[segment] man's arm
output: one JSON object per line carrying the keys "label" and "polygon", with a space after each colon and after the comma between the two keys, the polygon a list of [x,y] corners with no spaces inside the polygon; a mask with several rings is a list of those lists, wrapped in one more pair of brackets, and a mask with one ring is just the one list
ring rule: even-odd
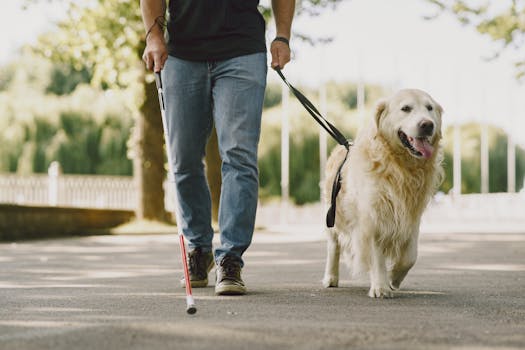
{"label": "man's arm", "polygon": [[[272,0],[272,7],[276,25],[276,36],[285,38],[285,39],[289,40],[291,35],[291,26],[294,14],[295,6],[295,0]],[[271,64],[272,68],[278,67],[282,69],[290,60],[290,49],[287,43],[280,41],[273,41],[270,50],[272,56],[272,60]]]}
{"label": "man's arm", "polygon": [[155,72],[160,72],[168,56],[164,36],[163,25],[165,21],[164,17],[166,10],[166,5],[165,0],[141,0],[140,3],[143,21],[146,32],[146,47],[143,56],[147,69],[152,70]]}

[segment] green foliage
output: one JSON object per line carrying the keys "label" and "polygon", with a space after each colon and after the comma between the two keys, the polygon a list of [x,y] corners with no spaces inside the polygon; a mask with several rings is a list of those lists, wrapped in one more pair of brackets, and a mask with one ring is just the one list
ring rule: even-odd
{"label": "green foliage", "polygon": [[[327,94],[334,96],[339,101],[349,109],[353,109],[357,108],[358,102],[358,84],[352,83],[336,83],[332,82],[327,84]],[[369,85],[365,85],[364,90],[365,104],[372,104],[385,94],[379,86]]]}
{"label": "green foliage", "polygon": [[46,173],[51,161],[59,161],[66,173],[130,175],[132,169],[131,162],[127,157],[127,144],[133,119],[133,106],[129,104],[129,95],[126,91],[98,90],[81,84],[76,86],[72,93],[59,96],[48,92],[53,83],[61,92],[71,88],[69,80],[63,86],[59,80],[52,80],[56,66],[26,50],[18,60],[18,64],[7,64],[10,77],[0,94],[0,172],[16,172],[21,174],[38,173]]}
{"label": "green foliage", "polygon": [[277,84],[273,83],[275,84],[268,84],[266,87],[264,99],[263,103],[263,107],[264,109],[273,107],[281,103],[282,91],[281,84]]}
{"label": "green foliage", "polygon": [[78,85],[83,83],[86,84],[90,82],[93,74],[85,67],[80,70],[76,70],[73,66],[63,63],[55,63],[51,73],[51,81],[45,92],[57,95],[63,95],[72,93]]}
{"label": "green foliage", "polygon": [[290,174],[290,195],[294,199],[296,204],[302,204],[310,202],[315,202],[320,200],[320,174],[319,161],[320,157],[319,150],[319,139],[318,135],[302,135],[292,138],[291,151],[292,157],[290,157],[290,167],[293,171]]}
{"label": "green foliage", "polygon": [[58,124],[46,117],[38,116],[22,121],[14,119],[15,125],[10,127],[24,130],[18,133],[18,137],[7,138],[5,134],[0,138],[10,146],[0,150],[0,171],[7,172],[16,172],[21,174],[38,173],[46,173],[51,161],[59,161],[65,173],[80,174],[96,174],[131,175],[132,168],[130,160],[126,158],[126,143],[129,136],[131,125],[129,118],[124,119],[108,115],[100,125],[92,118],[79,112],[72,111],[60,113]]}
{"label": "green foliage", "polygon": [[10,64],[5,66],[0,67],[0,92],[6,90],[11,83],[14,77],[15,73],[15,68],[14,64]]}
{"label": "green foliage", "polygon": [[91,74],[91,83],[97,87],[129,87],[138,83],[138,77],[144,70],[143,64],[139,61],[144,47],[144,29],[142,23],[139,2],[134,0],[99,0],[87,5],[69,1],[63,2],[68,9],[68,20],[58,23],[58,30],[41,36],[35,50],[54,62],[60,62],[72,67],[79,72],[86,70]]}

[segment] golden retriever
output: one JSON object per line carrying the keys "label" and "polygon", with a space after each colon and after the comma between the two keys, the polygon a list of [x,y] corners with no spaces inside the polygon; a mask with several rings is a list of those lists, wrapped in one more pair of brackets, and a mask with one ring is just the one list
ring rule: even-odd
{"label": "golden retriever", "polygon": [[[339,282],[339,259],[341,250],[353,273],[369,272],[370,282],[369,296],[373,298],[392,298],[394,290],[399,288],[401,283],[416,261],[420,220],[425,207],[443,180],[441,137],[441,123],[442,107],[430,96],[421,90],[407,89],[395,93],[390,99],[379,102],[373,120],[359,132],[341,169],[341,189],[337,197],[335,224],[333,228],[328,228],[327,260],[323,283],[323,287],[337,287]],[[327,164],[324,192],[325,202],[330,203],[332,186],[337,170],[345,158],[347,149],[339,145],[332,153]]]}

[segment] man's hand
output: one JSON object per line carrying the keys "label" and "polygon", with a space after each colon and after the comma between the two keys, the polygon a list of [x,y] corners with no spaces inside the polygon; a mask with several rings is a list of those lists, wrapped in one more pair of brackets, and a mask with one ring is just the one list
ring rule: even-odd
{"label": "man's hand", "polygon": [[270,50],[272,57],[271,67],[275,69],[276,68],[283,69],[286,64],[290,61],[290,48],[285,42],[274,40],[271,44]]}
{"label": "man's hand", "polygon": [[161,71],[167,59],[168,55],[167,49],[163,35],[160,31],[155,30],[150,33],[146,39],[146,47],[142,58],[145,63],[148,70],[152,70],[156,73]]}

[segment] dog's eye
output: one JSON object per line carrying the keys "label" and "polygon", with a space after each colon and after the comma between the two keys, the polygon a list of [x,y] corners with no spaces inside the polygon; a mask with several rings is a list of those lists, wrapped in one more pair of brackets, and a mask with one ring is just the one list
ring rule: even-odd
{"label": "dog's eye", "polygon": [[428,111],[432,111],[433,109],[432,105],[427,105],[426,107]]}
{"label": "dog's eye", "polygon": [[407,113],[411,111],[412,109],[413,108],[407,105],[404,106],[400,109],[404,112],[408,112]]}

